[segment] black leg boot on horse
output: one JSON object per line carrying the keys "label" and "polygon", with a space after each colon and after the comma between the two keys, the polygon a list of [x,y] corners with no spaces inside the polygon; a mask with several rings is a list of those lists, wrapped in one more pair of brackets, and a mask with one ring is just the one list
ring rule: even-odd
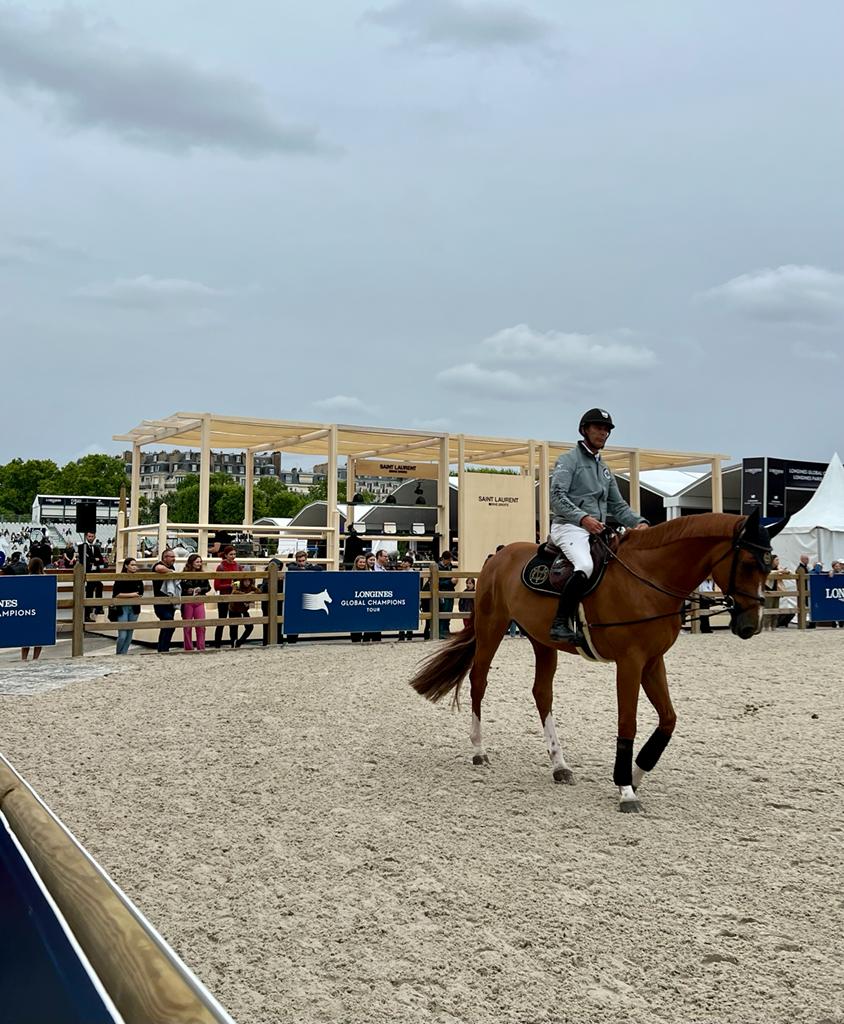
{"label": "black leg boot on horse", "polygon": [[575,571],[565,586],[560,596],[557,613],[550,627],[549,634],[551,640],[558,643],[583,644],[583,636],[577,627],[577,608],[589,582],[589,577],[581,571]]}

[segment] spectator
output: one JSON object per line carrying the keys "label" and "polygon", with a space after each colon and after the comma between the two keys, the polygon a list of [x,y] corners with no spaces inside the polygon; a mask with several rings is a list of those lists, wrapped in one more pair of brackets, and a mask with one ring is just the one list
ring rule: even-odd
{"label": "spectator", "polygon": [[[708,609],[712,607],[712,600],[708,598],[701,596],[700,601],[700,610],[705,613],[700,615],[698,620],[701,633],[710,634],[713,632]],[[713,593],[715,588],[714,581],[710,578],[708,578],[699,585],[698,589],[701,594],[708,593]]]}
{"label": "spectator", "polygon": [[[251,607],[258,592],[254,580],[250,578],[237,580],[232,593],[245,596],[250,594],[253,599],[234,602],[230,604],[230,616],[234,618],[249,617]],[[251,623],[244,627],[243,635],[238,639],[238,627],[235,625],[229,628],[234,631],[234,646],[239,649],[247,640],[252,633],[254,628]]]}
{"label": "spectator", "polygon": [[76,552],[72,544],[68,544],[58,558],[56,565],[60,571],[71,571],[77,563]]}
{"label": "spectator", "polygon": [[[206,617],[205,602],[201,600],[182,604],[182,619],[186,623],[183,627],[184,649],[191,652],[194,648],[194,641],[197,650],[204,651],[206,646],[206,630],[204,625],[199,625],[198,621],[204,621]],[[210,581],[206,579],[200,580],[182,580],[182,594],[202,598],[210,592],[211,586]],[[203,559],[197,552],[189,555],[184,567],[184,572],[191,573],[203,573]],[[191,621],[195,622],[194,626],[187,625]]]}
{"label": "spectator", "polygon": [[[458,610],[464,614],[463,623],[467,629],[470,624],[474,608],[474,598],[461,597],[458,601]],[[467,578],[465,586],[465,591],[474,594],[476,585],[475,578]]]}
{"label": "spectator", "polygon": [[[276,605],[277,627],[277,645],[283,645],[284,640],[282,631],[283,603],[280,599]],[[263,645],[268,647],[269,639],[269,622],[262,626]],[[266,575],[258,588],[260,593],[269,593],[269,576]],[[279,571],[278,582],[279,595],[283,594],[283,573]],[[262,604],[265,609],[261,614],[269,617],[270,605],[268,601]],[[277,556],[269,561],[281,570],[282,564]]]}
{"label": "spectator", "polygon": [[[78,546],[78,559],[84,567],[86,575],[103,571],[107,566],[101,547],[96,541],[96,534],[93,530],[85,534],[85,541]],[[98,579],[90,580],[86,578],[85,593],[86,599],[94,598],[98,599],[102,598],[103,590],[102,584]],[[84,618],[87,622],[93,621],[98,615],[102,614],[102,607],[92,607],[86,606]]]}
{"label": "spectator", "polygon": [[[162,554],[160,560],[153,565],[152,570],[163,578],[153,580],[153,596],[178,598],[181,592],[180,581],[167,578],[175,573],[175,552],[167,547]],[[176,611],[176,604],[154,604],[153,607],[156,617],[163,622],[171,622],[175,619]],[[157,649],[158,653],[169,653],[171,643],[175,628],[160,628]]]}
{"label": "spectator", "polygon": [[27,566],[23,559],[20,551],[13,551],[10,556],[8,561],[3,567],[4,574],[9,575],[27,575]]}
{"label": "spectator", "polygon": [[431,640],[432,623],[431,617],[432,603],[430,594],[431,588],[430,575],[426,574],[422,579],[420,586],[420,607],[422,615],[428,615],[423,621],[423,640]]}
{"label": "spectator", "polygon": [[[134,557],[127,557],[122,564],[121,573],[126,575],[127,579],[119,579],[114,582],[112,590],[112,599],[128,593],[142,597],[144,593],[144,584],[142,580],[132,578],[138,571],[138,564]],[[124,622],[133,622],[137,620],[141,610],[140,605],[122,604],[110,606],[108,619],[112,619],[112,611],[116,612],[113,621]],[[117,632],[116,655],[123,655],[127,654],[133,638],[133,629],[122,629]]]}
{"label": "spectator", "polygon": [[[44,563],[39,557],[32,557],[29,562],[28,567],[28,574],[33,575],[44,575]],[[38,660],[41,654],[42,646],[35,646],[32,648],[33,654],[33,661]],[[21,647],[21,659],[26,662],[30,651],[30,647]]]}
{"label": "spectator", "polygon": [[[356,556],[352,565],[351,571],[368,571],[367,560],[365,555],[361,553]],[[351,643],[358,643],[362,642],[364,634],[360,632],[354,632],[350,633]]]}
{"label": "spectator", "polygon": [[[309,556],[307,550],[298,550],[295,555],[293,564],[288,564],[286,572],[299,571],[320,571],[322,567],[309,563]],[[292,644],[297,643],[299,638],[298,634],[287,634],[286,637],[288,643]]]}
{"label": "spectator", "polygon": [[[447,550],[441,554],[437,567],[440,574],[439,583],[439,591],[449,593],[456,590],[456,578],[447,575],[456,568],[453,562],[453,557],[451,551]],[[439,614],[449,614],[453,611],[454,603],[454,597],[439,597]],[[439,639],[447,639],[450,633],[450,619],[442,617],[439,624]]]}
{"label": "spectator", "polygon": [[210,541],[209,558],[224,557],[226,549],[232,545],[232,537],[226,530],[217,530]]}
{"label": "spectator", "polygon": [[[411,555],[404,555],[399,561],[397,565],[397,571],[402,571],[407,572],[413,570],[413,560]],[[412,641],[414,632],[413,630],[399,631],[398,638],[398,642]]]}
{"label": "spectator", "polygon": [[30,544],[29,553],[29,559],[36,558],[41,560],[43,566],[49,565],[53,560],[53,552],[52,545],[49,541],[45,531],[41,537],[35,540]]}
{"label": "spectator", "polygon": [[378,572],[389,571],[389,553],[384,549],[379,549],[375,554],[375,562],[372,570]]}
{"label": "spectator", "polygon": [[367,569],[371,571],[375,571],[376,559],[376,555],[372,552],[367,552],[365,558],[366,556]]}
{"label": "spectator", "polygon": [[[241,571],[241,567],[236,561],[234,545],[228,544],[223,551],[222,561],[216,567],[216,572],[236,572]],[[219,595],[231,595],[234,587],[233,581],[229,579],[214,580],[214,587]],[[231,617],[230,602],[217,602],[217,618]],[[214,641],[214,647],[220,649],[225,626],[219,625],[215,628]],[[228,631],[229,639],[229,646],[234,649],[237,636],[237,628],[230,626]]]}
{"label": "spectator", "polygon": [[343,565],[349,569],[353,568],[358,556],[364,553],[366,544],[355,531],[351,530],[351,524],[347,522],[347,533],[344,545],[343,560]]}
{"label": "spectator", "polygon": [[[807,553],[800,556],[799,562],[795,570],[795,574],[799,577],[810,573],[810,557]],[[810,621],[806,621],[806,629],[812,629],[816,628],[816,624]],[[803,582],[808,585],[808,580]],[[799,589],[799,581],[798,583],[798,591]]]}

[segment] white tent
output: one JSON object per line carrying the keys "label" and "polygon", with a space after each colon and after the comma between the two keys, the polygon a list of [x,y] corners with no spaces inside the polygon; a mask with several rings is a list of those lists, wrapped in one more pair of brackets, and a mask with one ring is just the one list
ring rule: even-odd
{"label": "white tent", "polygon": [[817,490],[809,502],[789,519],[788,524],[773,541],[773,551],[779,555],[782,569],[794,570],[802,554],[808,554],[812,563],[819,560],[828,570],[833,560],[844,560],[844,467],[839,456],[835,453]]}

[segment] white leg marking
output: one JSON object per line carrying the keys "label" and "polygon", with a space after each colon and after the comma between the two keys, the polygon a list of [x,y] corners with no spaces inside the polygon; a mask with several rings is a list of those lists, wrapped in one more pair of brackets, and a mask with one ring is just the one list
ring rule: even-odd
{"label": "white leg marking", "polygon": [[635,763],[632,770],[632,786],[636,789],[640,788],[644,780],[646,779],[648,772],[641,768]]}
{"label": "white leg marking", "polygon": [[474,754],[484,757],[486,754],[483,743],[481,722],[477,715],[473,712],[472,716],[470,730],[470,739],[474,749]]}
{"label": "white leg marking", "polygon": [[637,802],[637,797],[631,786],[618,786],[620,801],[621,803],[632,802]]}
{"label": "white leg marking", "polygon": [[568,768],[558,740],[555,723],[553,716],[550,712],[546,717],[543,728],[547,749],[554,769],[561,768]]}

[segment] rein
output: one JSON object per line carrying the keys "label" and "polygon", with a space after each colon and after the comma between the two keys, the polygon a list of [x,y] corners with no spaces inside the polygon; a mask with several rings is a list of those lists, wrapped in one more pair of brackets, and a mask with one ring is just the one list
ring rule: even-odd
{"label": "rein", "polygon": [[[759,561],[769,565],[770,559],[770,548],[743,539],[744,525],[734,535],[733,542],[729,550],[712,565],[713,569],[728,557],[733,556],[727,590],[721,599],[711,599],[709,608],[725,608],[735,615],[735,596],[740,596],[764,605],[764,597],[739,590],[735,587],[739,552],[743,550],[751,551]],[[599,539],[609,557],[619,563],[629,574],[649,588],[670,597],[684,602],[689,596],[690,591],[682,591],[660,584],[641,575],[621,558],[610,546],[602,534]],[[589,630],[594,629],[627,626],[683,615],[682,604],[680,610],[627,621],[589,624]],[[718,613],[717,610],[705,613],[706,619]]]}

